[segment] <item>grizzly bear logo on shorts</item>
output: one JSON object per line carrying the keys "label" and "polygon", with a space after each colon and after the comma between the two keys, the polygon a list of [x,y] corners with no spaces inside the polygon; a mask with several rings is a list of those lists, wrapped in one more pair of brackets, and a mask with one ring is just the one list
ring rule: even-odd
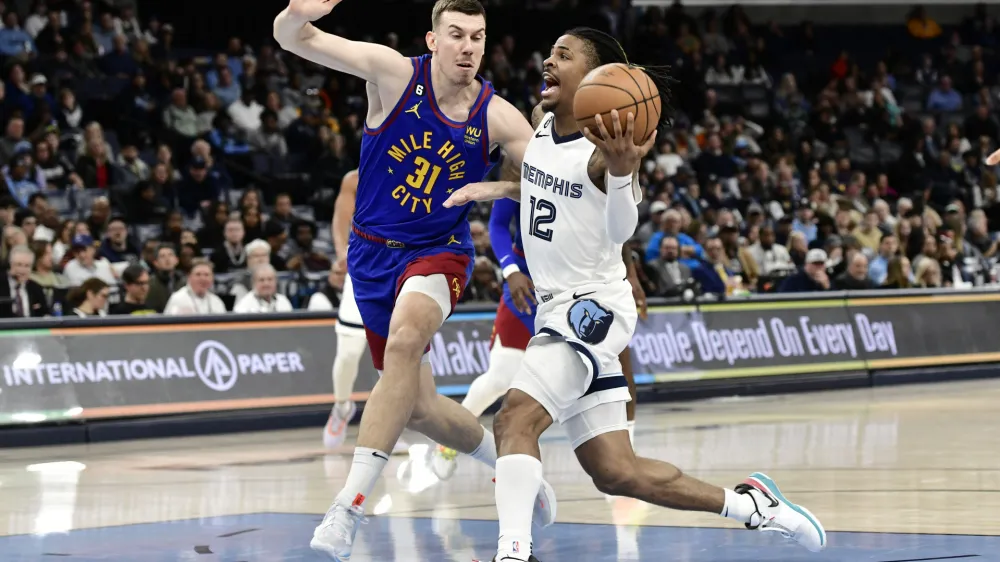
{"label": "grizzly bear logo on shorts", "polygon": [[587,344],[594,345],[601,343],[607,336],[614,319],[614,314],[593,300],[585,299],[575,302],[569,309],[567,319],[577,338]]}

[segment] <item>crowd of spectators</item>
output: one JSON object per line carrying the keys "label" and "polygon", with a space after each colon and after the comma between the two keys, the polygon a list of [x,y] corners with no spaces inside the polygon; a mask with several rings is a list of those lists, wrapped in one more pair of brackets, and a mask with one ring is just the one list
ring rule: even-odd
{"label": "crowd of spectators", "polygon": [[[366,107],[364,81],[319,67],[283,52],[268,38],[232,39],[220,54],[177,46],[172,25],[110,0],[37,0],[22,14],[11,4],[0,4],[0,58],[4,80],[0,82],[0,227],[0,261],[7,269],[8,283],[0,283],[0,315],[256,312],[337,307],[344,273],[336,270],[329,224],[341,177],[356,167]],[[828,55],[817,35],[831,31],[809,21],[794,29],[750,20],[739,6],[692,16],[678,3],[669,8],[613,9],[604,2],[597,13],[611,32],[624,39],[633,60],[671,66],[675,77],[673,126],[665,131],[639,173],[646,194],[632,246],[647,293],[674,297],[688,291],[734,295],[748,292],[963,286],[994,282],[1000,209],[996,169],[983,163],[1000,138],[998,70],[991,57],[1000,37],[996,22],[980,6],[955,30],[932,21],[917,7],[901,30],[907,39],[880,57],[863,58],[848,50]],[[520,37],[493,30],[482,71],[504,97],[528,114],[539,98],[542,62],[553,38]],[[502,282],[489,234],[489,206],[479,204],[471,215],[477,258],[465,301],[499,301]],[[392,33],[378,40],[410,56],[423,52],[422,25],[409,38]]]}

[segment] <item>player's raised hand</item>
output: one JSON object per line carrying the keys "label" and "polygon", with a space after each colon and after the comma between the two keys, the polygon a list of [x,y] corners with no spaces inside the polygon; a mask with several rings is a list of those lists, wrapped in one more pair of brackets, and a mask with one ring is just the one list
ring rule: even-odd
{"label": "player's raised hand", "polygon": [[988,156],[986,160],[986,164],[992,166],[1000,164],[1000,149],[996,150],[989,156]]}
{"label": "player's raised hand", "polygon": [[643,156],[649,152],[654,144],[657,135],[655,131],[643,145],[636,145],[634,139],[634,113],[628,112],[624,133],[618,110],[611,110],[611,116],[614,134],[609,133],[600,115],[596,116],[596,122],[601,136],[594,135],[588,128],[584,128],[584,135],[602,152],[609,172],[612,176],[623,177],[632,174],[638,167]]}
{"label": "player's raised hand", "polygon": [[288,10],[291,15],[310,21],[315,21],[329,14],[334,7],[343,0],[290,0]]}
{"label": "player's raised hand", "polygon": [[538,305],[534,295],[534,288],[533,283],[529,277],[521,272],[513,272],[507,278],[507,283],[514,303],[517,310],[526,314],[531,314],[532,310],[532,305]]}

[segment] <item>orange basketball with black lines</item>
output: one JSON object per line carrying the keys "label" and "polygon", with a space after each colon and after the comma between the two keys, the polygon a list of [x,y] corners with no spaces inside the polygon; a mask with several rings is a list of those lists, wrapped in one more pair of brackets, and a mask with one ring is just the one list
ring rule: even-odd
{"label": "orange basketball with black lines", "polygon": [[635,115],[634,128],[634,143],[641,144],[648,140],[659,124],[661,112],[661,101],[658,89],[652,80],[641,68],[616,63],[602,66],[593,70],[585,76],[578,88],[574,98],[574,116],[581,129],[588,128],[595,136],[601,136],[594,116],[600,115],[610,136],[615,135],[611,114],[611,110],[617,110],[623,134],[627,127],[627,115],[631,113]]}

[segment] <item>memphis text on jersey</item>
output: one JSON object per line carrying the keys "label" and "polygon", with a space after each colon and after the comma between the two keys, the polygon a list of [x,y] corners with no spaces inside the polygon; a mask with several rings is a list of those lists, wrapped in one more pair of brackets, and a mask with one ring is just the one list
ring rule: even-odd
{"label": "memphis text on jersey", "polygon": [[[430,214],[432,209],[432,193],[437,182],[443,173],[447,173],[447,180],[452,181],[464,178],[466,162],[464,151],[460,149],[448,138],[435,139],[432,130],[398,139],[386,153],[398,162],[405,165],[412,164],[412,170],[392,192],[392,196],[402,208],[409,210],[411,214]],[[396,174],[390,167],[389,174]]]}
{"label": "memphis text on jersey", "polygon": [[567,197],[573,199],[578,199],[582,198],[583,192],[583,185],[579,183],[571,183],[570,181],[559,178],[525,162],[522,165],[522,179],[556,195]]}

